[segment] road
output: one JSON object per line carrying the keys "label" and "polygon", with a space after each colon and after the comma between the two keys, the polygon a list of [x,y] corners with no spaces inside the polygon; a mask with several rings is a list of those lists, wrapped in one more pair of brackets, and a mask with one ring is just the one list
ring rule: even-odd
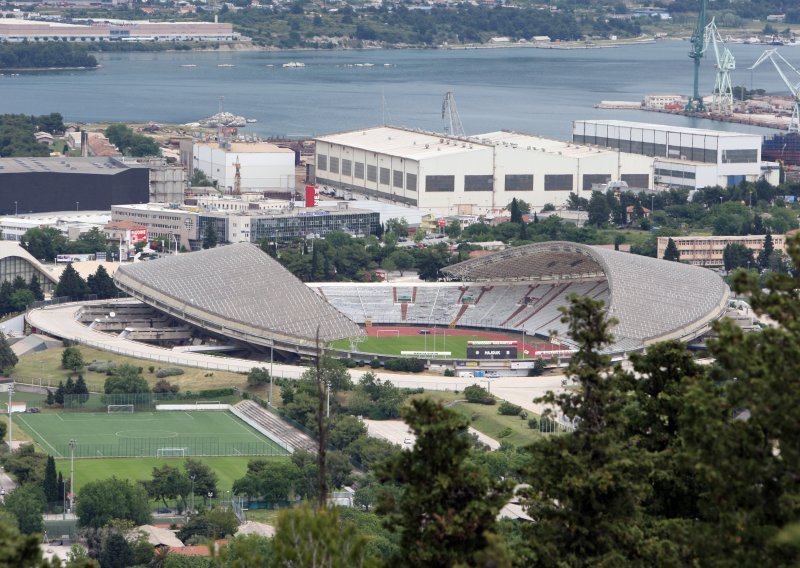
{"label": "road", "polygon": [[6,473],[4,469],[0,468],[0,488],[2,488],[2,492],[0,492],[0,499],[4,502],[5,500],[5,496],[11,492],[15,489],[17,485],[15,481]]}
{"label": "road", "polygon": [[[255,366],[267,366],[249,360],[214,356],[201,353],[179,352],[126,339],[114,335],[91,329],[77,321],[78,314],[83,304],[70,303],[35,309],[28,313],[27,318],[32,326],[48,334],[99,349],[127,356],[159,362],[191,367],[247,373]],[[487,380],[481,380],[442,376],[437,374],[408,374],[376,372],[377,377],[384,381],[389,381],[400,387],[434,390],[461,391],[472,384],[480,383],[488,387],[493,394],[535,413],[541,413],[543,407],[531,401],[551,390],[561,390],[564,377],[560,375],[540,377],[504,377]],[[273,364],[273,376],[292,379],[298,378],[307,368],[293,365]],[[350,374],[356,382],[367,371],[351,370]],[[122,299],[121,303],[131,301]]]}

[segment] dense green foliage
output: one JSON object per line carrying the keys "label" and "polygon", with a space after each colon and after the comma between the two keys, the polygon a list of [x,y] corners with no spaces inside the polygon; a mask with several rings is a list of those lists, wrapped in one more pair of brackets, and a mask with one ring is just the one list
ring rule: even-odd
{"label": "dense green foliage", "polygon": [[103,526],[115,519],[131,521],[137,525],[146,524],[150,519],[150,511],[147,494],[142,485],[113,477],[108,479],[87,483],[81,490],[77,500],[77,511],[79,526],[98,528]]}
{"label": "dense green foliage", "polygon": [[151,156],[156,156],[160,155],[160,148],[153,138],[145,135],[136,133],[126,125],[122,124],[113,124],[106,128],[105,134],[109,141],[117,147],[124,155],[136,157]]}
{"label": "dense green foliage", "polygon": [[67,265],[61,275],[54,291],[54,297],[69,297],[77,300],[81,299],[89,293],[89,288],[85,280],[77,272],[70,261]]}
{"label": "dense green foliage", "polygon": [[88,53],[87,47],[64,42],[23,43],[9,43],[5,42],[0,45],[0,69],[8,70],[21,69],[35,69],[85,67],[91,68],[97,67],[98,63],[94,56]]}
{"label": "dense green foliage", "polygon": [[[6,114],[0,115],[0,157],[15,157],[48,156],[50,151],[47,145],[37,142],[34,134],[39,131],[45,131],[52,134],[64,131],[63,119],[59,113],[52,113],[48,115],[35,116]],[[0,44],[1,49],[12,44]]]}
{"label": "dense green foliage", "polygon": [[110,372],[104,384],[104,390],[105,394],[121,394],[144,393],[150,392],[149,386],[145,378],[143,377],[141,368],[128,364],[123,364],[113,368]]}
{"label": "dense green foliage", "polygon": [[18,361],[18,358],[11,348],[4,334],[0,331],[0,371],[4,374],[9,374]]}

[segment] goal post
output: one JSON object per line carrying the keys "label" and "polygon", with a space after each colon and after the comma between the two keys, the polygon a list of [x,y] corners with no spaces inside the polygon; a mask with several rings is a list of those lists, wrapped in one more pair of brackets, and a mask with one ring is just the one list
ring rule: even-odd
{"label": "goal post", "polygon": [[186,448],[156,448],[156,457],[162,458],[175,457],[183,458],[186,454]]}
{"label": "goal post", "polygon": [[108,414],[117,413],[133,413],[135,410],[135,405],[129,404],[124,404],[122,405],[108,405],[107,410]]}
{"label": "goal post", "polygon": [[385,335],[396,337],[399,337],[399,330],[397,329],[377,329],[376,331],[376,335],[377,337],[381,337]]}

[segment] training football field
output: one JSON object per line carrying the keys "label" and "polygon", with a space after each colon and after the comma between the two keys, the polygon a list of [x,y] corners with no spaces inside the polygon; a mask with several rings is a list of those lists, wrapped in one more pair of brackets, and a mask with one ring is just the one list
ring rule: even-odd
{"label": "training football field", "polygon": [[33,437],[42,450],[57,458],[70,457],[70,440],[75,440],[75,458],[134,457],[157,457],[283,455],[288,453],[272,441],[227,411],[154,411],[127,413],[87,413],[81,412],[18,414],[13,417],[14,428],[22,428]]}

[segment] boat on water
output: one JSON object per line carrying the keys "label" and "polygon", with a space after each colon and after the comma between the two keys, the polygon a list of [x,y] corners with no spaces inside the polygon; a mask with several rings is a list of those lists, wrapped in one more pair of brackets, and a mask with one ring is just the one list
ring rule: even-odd
{"label": "boat on water", "polygon": [[225,68],[230,67],[235,67],[235,65],[231,64],[218,64],[217,67],[221,67]]}
{"label": "boat on water", "polygon": [[197,65],[195,64],[181,64],[180,67],[189,68],[197,67]]}
{"label": "boat on water", "polygon": [[285,63],[281,66],[284,68],[301,68],[305,67],[305,63],[301,62],[287,62],[289,63]]}
{"label": "boat on water", "polygon": [[253,123],[257,123],[257,119],[251,118],[247,118],[246,121],[246,123],[252,124]]}

